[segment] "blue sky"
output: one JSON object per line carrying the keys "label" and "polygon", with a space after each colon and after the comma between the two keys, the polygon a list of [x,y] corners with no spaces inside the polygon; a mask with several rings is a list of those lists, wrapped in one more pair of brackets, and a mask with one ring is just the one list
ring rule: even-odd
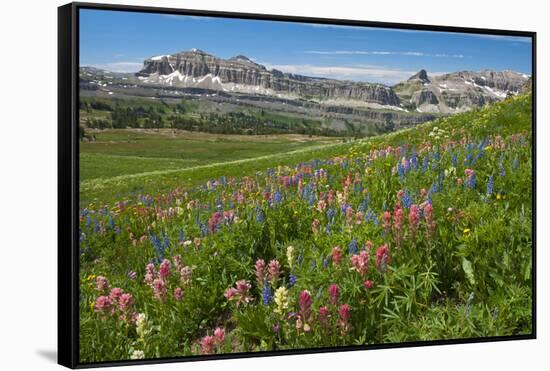
{"label": "blue sky", "polygon": [[80,62],[82,66],[93,66],[117,72],[135,72],[140,69],[145,58],[197,48],[222,58],[227,58],[242,54],[267,67],[304,75],[392,84],[404,80],[422,68],[433,74],[466,70],[477,71],[483,69],[512,70],[531,75],[531,40],[527,38],[504,36],[462,34],[422,31],[295,23],[275,21],[262,21],[96,10],[83,9],[80,16]]}

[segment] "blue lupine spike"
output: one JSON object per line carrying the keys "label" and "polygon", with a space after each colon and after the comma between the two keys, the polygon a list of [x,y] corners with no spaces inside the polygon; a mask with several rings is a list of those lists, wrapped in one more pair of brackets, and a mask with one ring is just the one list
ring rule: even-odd
{"label": "blue lupine spike", "polygon": [[262,291],[262,301],[264,305],[268,305],[272,302],[273,298],[273,293],[270,285],[268,284],[270,283],[265,282]]}
{"label": "blue lupine spike", "polygon": [[494,182],[494,177],[495,176],[491,175],[488,181],[486,189],[486,194],[487,196],[491,196],[493,194]]}
{"label": "blue lupine spike", "polygon": [[464,165],[467,166],[471,164],[473,160],[473,155],[472,153],[468,153],[464,161]]}
{"label": "blue lupine spike", "polygon": [[311,206],[315,203],[316,197],[315,193],[313,191],[309,194],[308,201],[308,205]]}
{"label": "blue lupine spike", "polygon": [[412,152],[411,162],[412,164],[412,168],[416,171],[418,168],[418,157],[415,147]]}
{"label": "blue lupine spike", "polygon": [[331,223],[335,220],[334,219],[336,213],[335,209],[331,208],[330,207],[327,211],[327,217],[329,221],[329,223]]}
{"label": "blue lupine spike", "polygon": [[504,153],[502,153],[499,160],[499,176],[503,177],[507,174],[506,173],[503,163],[504,163]]}
{"label": "blue lupine spike", "polygon": [[423,159],[422,168],[422,172],[425,172],[427,169],[429,163],[429,159],[428,156],[425,156]]}
{"label": "blue lupine spike", "polygon": [[278,190],[277,189],[274,193],[273,197],[273,201],[275,205],[276,205],[282,202],[283,197],[281,192]]}
{"label": "blue lupine spike", "polygon": [[202,238],[203,237],[207,236],[208,234],[208,228],[205,223],[201,223],[200,228]]}
{"label": "blue lupine spike", "polygon": [[476,175],[474,174],[469,177],[468,176],[465,183],[468,188],[472,188],[472,189],[476,187]]}
{"label": "blue lupine spike", "polygon": [[405,190],[405,192],[404,192],[401,200],[404,208],[409,209],[412,205],[414,202],[414,197],[412,194]]}
{"label": "blue lupine spike", "polygon": [[350,255],[356,254],[358,249],[358,244],[356,238],[352,239],[349,245],[349,251]]}
{"label": "blue lupine spike", "polygon": [[397,172],[399,176],[401,182],[403,182],[404,178],[404,169],[401,163],[399,161],[397,164]]}
{"label": "blue lupine spike", "polygon": [[288,281],[289,287],[295,286],[294,285],[296,284],[297,280],[297,279],[296,275],[292,274],[290,274],[289,277],[289,283]]}
{"label": "blue lupine spike", "polygon": [[265,217],[262,209],[258,206],[257,205],[255,212],[256,210],[256,220],[258,223],[262,223],[265,219]]}

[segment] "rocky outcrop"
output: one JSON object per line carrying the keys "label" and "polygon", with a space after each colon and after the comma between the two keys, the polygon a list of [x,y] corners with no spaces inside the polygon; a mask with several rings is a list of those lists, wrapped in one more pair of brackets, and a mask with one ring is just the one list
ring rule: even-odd
{"label": "rocky outcrop", "polygon": [[511,71],[501,71],[483,70],[479,72],[465,71],[440,76],[442,80],[447,79],[459,78],[465,81],[470,81],[480,86],[485,86],[503,91],[514,93],[519,91],[529,77],[526,75]]}
{"label": "rocky outcrop", "polygon": [[421,70],[406,81],[398,84],[393,87],[400,99],[402,104],[410,110],[425,112],[456,113],[478,107],[504,99],[509,95],[514,95],[520,93],[529,79],[528,75],[510,71],[501,71],[483,70],[478,72],[466,71],[457,72],[434,76],[429,76],[425,70]]}
{"label": "rocky outcrop", "polygon": [[412,82],[417,82],[415,81],[422,83],[430,83],[430,79],[429,78],[426,70],[422,69],[417,73],[410,77],[407,81]]}
{"label": "rocky outcrop", "polygon": [[412,98],[411,99],[417,107],[426,104],[438,105],[439,101],[436,95],[433,91],[426,89],[422,89],[424,90],[417,91],[412,94]]}
{"label": "rocky outcrop", "polygon": [[136,74],[143,82],[166,84],[171,86],[196,87],[249,93],[255,90],[259,94],[279,94],[324,100],[328,99],[343,100],[352,100],[383,105],[399,106],[400,102],[399,98],[391,88],[380,84],[374,84],[318,78],[286,73],[274,69],[270,70],[242,55],[227,59],[221,59],[197,49],[170,55],[153,57],[144,61],[144,67]]}

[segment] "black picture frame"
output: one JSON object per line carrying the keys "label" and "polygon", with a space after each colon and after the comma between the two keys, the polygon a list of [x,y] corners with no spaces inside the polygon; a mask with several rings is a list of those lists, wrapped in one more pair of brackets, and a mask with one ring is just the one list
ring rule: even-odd
{"label": "black picture frame", "polygon": [[[261,14],[119,5],[74,2],[58,8],[58,319],[58,363],[69,368],[82,368],[106,366],[114,366],[222,359],[349,351],[439,345],[536,339],[536,187],[536,105],[537,101],[536,74],[536,32],[447,26],[382,22]],[[94,363],[80,363],[79,358],[79,318],[78,311],[79,289],[79,262],[78,258],[79,242],[78,230],[79,216],[79,140],[78,133],[79,111],[79,12],[82,9],[153,13],[262,20],[268,20],[352,26],[432,31],[456,33],[472,33],[502,36],[516,36],[532,38],[532,97],[533,117],[532,134],[533,140],[532,163],[533,218],[532,229],[533,246],[532,263],[532,333],[523,335],[408,342],[402,343],[288,350],[272,352],[265,351],[248,353],[239,353],[137,360],[125,360]]]}

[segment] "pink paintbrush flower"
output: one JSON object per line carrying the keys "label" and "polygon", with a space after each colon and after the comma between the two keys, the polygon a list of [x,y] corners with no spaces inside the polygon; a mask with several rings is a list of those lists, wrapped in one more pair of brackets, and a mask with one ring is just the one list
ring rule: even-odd
{"label": "pink paintbrush flower", "polygon": [[99,291],[104,292],[108,290],[109,288],[109,284],[107,278],[103,276],[97,276],[96,279],[96,289]]}
{"label": "pink paintbrush flower", "polygon": [[122,294],[121,294],[119,299],[118,302],[119,308],[124,311],[126,311],[134,302],[134,300],[132,294],[128,293],[124,293]]}
{"label": "pink paintbrush flower", "polygon": [[204,354],[212,354],[214,351],[217,342],[215,337],[213,336],[206,336],[201,339],[200,343],[201,347],[201,353]]}
{"label": "pink paintbrush flower", "polygon": [[254,299],[249,295],[249,291],[251,287],[251,285],[248,281],[244,280],[240,280],[236,282],[235,287],[229,288],[225,291],[224,295],[228,301],[235,300],[238,307],[242,302],[248,303]]}
{"label": "pink paintbrush flower", "polygon": [[338,322],[338,326],[340,327],[342,334],[343,335],[347,335],[351,329],[352,325],[348,322],[351,316],[350,310],[350,306],[348,304],[344,304],[342,305],[341,305],[338,312],[339,314]]}
{"label": "pink paintbrush flower", "polygon": [[182,285],[187,286],[191,284],[192,280],[192,276],[193,268],[188,266],[185,266],[181,268],[180,273],[180,281]]}
{"label": "pink paintbrush flower", "polygon": [[384,244],[377,249],[376,254],[376,266],[384,272],[390,260],[389,253],[389,249],[387,244]]}
{"label": "pink paintbrush flower", "polygon": [[124,292],[123,289],[116,287],[112,289],[109,295],[110,299],[114,302],[118,301],[121,296]]}
{"label": "pink paintbrush flower", "polygon": [[342,254],[341,250],[339,246],[335,246],[332,250],[332,261],[334,265],[338,265],[341,263],[342,259]]}
{"label": "pink paintbrush flower", "polygon": [[426,228],[428,232],[429,236],[430,235],[434,232],[436,225],[434,218],[434,216],[433,207],[431,203],[428,203],[424,208],[424,213],[426,224]]}
{"label": "pink paintbrush flower", "polygon": [[383,212],[382,223],[384,229],[388,234],[391,229],[391,219],[392,217],[390,212],[388,211]]}
{"label": "pink paintbrush flower", "polygon": [[312,300],[310,292],[308,290],[304,290],[300,292],[299,297],[299,303],[300,309],[302,313],[305,313],[309,311],[312,304]]}
{"label": "pink paintbrush flower", "polygon": [[316,209],[320,212],[324,212],[327,206],[326,201],[321,199],[320,201],[319,199]]}
{"label": "pink paintbrush flower", "polygon": [[373,282],[372,280],[365,280],[363,284],[366,289],[370,289],[372,288],[374,283]]}
{"label": "pink paintbrush flower", "polygon": [[353,219],[354,212],[352,207],[348,205],[345,211],[346,217],[347,222],[350,223]]}
{"label": "pink paintbrush flower", "polygon": [[175,255],[173,258],[175,267],[177,271],[181,271],[180,270],[182,266],[182,260],[181,255]]}
{"label": "pink paintbrush flower", "polygon": [[349,320],[350,316],[350,307],[348,304],[344,304],[340,306],[339,311],[339,319],[346,322]]}
{"label": "pink paintbrush flower", "polygon": [[254,274],[259,284],[263,284],[265,277],[265,261],[262,259],[258,259],[254,265],[255,270]]}
{"label": "pink paintbrush flower", "polygon": [[174,291],[174,298],[176,301],[180,301],[182,299],[183,295],[183,290],[179,287],[177,287]]}
{"label": "pink paintbrush flower", "polygon": [[162,299],[166,294],[167,289],[164,280],[158,278],[154,280],[152,284],[153,288],[153,293],[154,297],[158,299]]}
{"label": "pink paintbrush flower", "polygon": [[269,263],[268,270],[269,276],[269,280],[272,284],[276,283],[279,277],[280,273],[280,263],[276,260],[271,260]]}
{"label": "pink paintbrush flower", "polygon": [[328,289],[329,297],[329,302],[333,305],[337,305],[338,303],[340,292],[338,285],[334,284],[331,284]]}
{"label": "pink paintbrush flower", "polygon": [[149,285],[152,285],[153,282],[156,277],[156,269],[154,265],[155,264],[150,263],[146,265],[146,272],[144,278],[144,282]]}
{"label": "pink paintbrush flower", "polygon": [[315,219],[312,221],[311,228],[314,235],[318,234],[319,232],[320,225],[321,223],[319,219]]}
{"label": "pink paintbrush flower", "polygon": [[401,229],[403,225],[404,216],[403,209],[399,208],[394,211],[393,220],[393,225],[394,229],[398,232],[402,230]]}
{"label": "pink paintbrush flower", "polygon": [[420,215],[420,211],[417,205],[413,204],[410,208],[409,217],[409,226],[411,235],[415,235],[418,229],[419,224],[420,220],[419,213]]}
{"label": "pink paintbrush flower", "polygon": [[106,312],[111,309],[112,301],[109,296],[99,296],[98,298],[97,296],[94,306],[94,311],[97,312]]}
{"label": "pink paintbrush flower", "polygon": [[219,327],[217,327],[214,332],[214,336],[219,344],[223,342],[225,338],[225,331],[223,328]]}
{"label": "pink paintbrush flower", "polygon": [[232,288],[229,288],[225,291],[224,296],[227,300],[231,300],[236,296],[238,292],[235,288],[231,287]]}
{"label": "pink paintbrush flower", "polygon": [[329,310],[327,306],[323,306],[319,308],[319,314],[318,318],[319,322],[323,325],[327,323],[329,315]]}
{"label": "pink paintbrush flower", "polygon": [[369,256],[367,251],[363,250],[358,254],[355,254],[350,258],[353,268],[362,276],[366,275],[368,268]]}
{"label": "pink paintbrush flower", "polygon": [[160,265],[159,268],[159,275],[162,280],[164,280],[169,276],[170,272],[171,264],[169,260],[168,259],[164,259]]}

